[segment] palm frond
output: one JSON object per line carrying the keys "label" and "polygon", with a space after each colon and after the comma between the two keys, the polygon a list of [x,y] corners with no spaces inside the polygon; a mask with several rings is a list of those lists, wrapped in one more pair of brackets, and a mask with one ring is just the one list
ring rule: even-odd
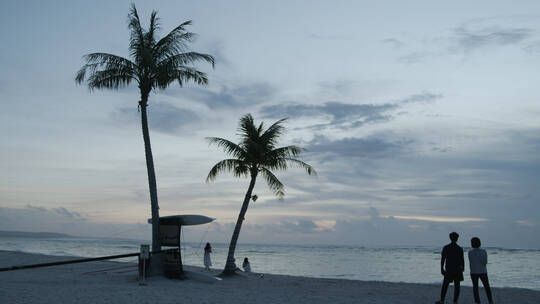
{"label": "palm frond", "polygon": [[271,151],[269,154],[270,157],[276,158],[295,157],[301,154],[304,150],[304,149],[294,145],[289,145],[291,146],[288,146],[277,148]]}
{"label": "palm frond", "polygon": [[216,145],[224,150],[227,154],[237,158],[240,159],[245,160],[245,156],[246,151],[244,150],[238,145],[228,140],[222,138],[214,137],[206,137],[206,140],[210,143],[208,144],[212,144]]}
{"label": "palm frond", "polygon": [[140,19],[137,12],[135,5],[132,3],[130,11],[128,15],[128,27],[130,30],[130,45],[129,47],[131,56],[135,58],[140,58],[141,52],[145,47],[144,31],[141,26]]}
{"label": "palm frond", "polygon": [[236,159],[225,159],[215,164],[210,171],[206,179],[207,183],[215,180],[218,174],[225,172],[233,172],[235,177],[247,176],[249,173],[249,167],[245,163],[240,160]]}
{"label": "palm frond", "polygon": [[150,23],[148,31],[146,33],[146,38],[147,46],[150,47],[154,47],[156,39],[156,35],[160,28],[159,20],[161,20],[157,17],[157,13],[154,9],[151,14]]}
{"label": "palm frond", "polygon": [[174,70],[160,70],[155,77],[154,87],[164,89],[169,86],[172,82],[177,81],[181,87],[187,82],[191,81],[199,85],[205,85],[208,83],[208,79],[206,73],[197,70],[191,67],[182,66],[177,68]]}
{"label": "palm frond", "polygon": [[190,25],[192,21],[186,21],[178,26],[170,32],[164,37],[158,41],[154,47],[155,60],[159,61],[172,55],[185,52],[188,49],[187,44],[189,42],[193,42],[197,34],[185,31],[185,26]]}
{"label": "palm frond", "polygon": [[83,55],[83,60],[84,60],[89,64],[98,64],[107,65],[105,64],[114,65],[126,65],[124,66],[134,65],[134,63],[130,61],[130,60],[123,57],[108,53],[97,52],[95,53],[91,53],[84,56]]}
{"label": "palm frond", "polygon": [[213,56],[206,54],[195,52],[187,52],[173,55],[161,61],[157,65],[158,70],[161,67],[174,69],[201,61],[205,61],[209,63],[214,67],[215,61]]}
{"label": "palm frond", "polygon": [[308,175],[317,175],[314,169],[308,164],[296,158],[295,157],[301,154],[305,150],[301,148],[294,145],[274,149],[270,152],[265,159],[264,166],[270,169],[275,170],[287,170],[290,164],[304,169],[305,169]]}
{"label": "palm frond", "polygon": [[279,137],[283,134],[284,130],[283,122],[287,120],[287,118],[284,118],[279,120],[270,126],[261,136],[261,141],[267,144],[269,147],[274,148],[276,144]]}
{"label": "palm frond", "polygon": [[254,142],[256,142],[258,138],[258,130],[255,126],[253,118],[251,114],[247,114],[240,118],[240,120],[238,130],[240,134],[239,134],[243,139],[244,142],[251,140]]}
{"label": "palm frond", "polygon": [[248,177],[250,172],[250,169],[249,164],[243,161],[241,161],[241,164],[240,164],[234,168],[233,173],[234,177]]}
{"label": "palm frond", "polygon": [[264,124],[264,122],[261,122],[259,125],[258,129],[257,127],[257,135],[260,137],[263,132]]}
{"label": "palm frond", "polygon": [[284,186],[279,180],[271,171],[266,168],[260,168],[260,173],[266,181],[269,187],[279,199],[282,199],[285,194],[284,191]]}
{"label": "palm frond", "polygon": [[136,78],[136,65],[128,59],[118,56],[112,54],[104,53],[91,53],[83,56],[83,60],[87,63],[76,73],[75,81],[79,84],[83,83],[85,79],[87,73],[91,75],[100,69],[105,70],[116,70],[121,71],[122,74],[130,74],[134,78]]}
{"label": "palm frond", "polygon": [[132,75],[121,70],[117,69],[109,69],[107,70],[97,71],[93,73],[88,78],[87,82],[88,86],[91,90],[96,89],[116,89],[127,86],[134,79]]}
{"label": "palm frond", "polygon": [[293,158],[284,158],[285,161],[292,164],[304,169],[305,169],[307,174],[310,175],[317,176],[317,173],[314,168],[310,165],[300,160]]}

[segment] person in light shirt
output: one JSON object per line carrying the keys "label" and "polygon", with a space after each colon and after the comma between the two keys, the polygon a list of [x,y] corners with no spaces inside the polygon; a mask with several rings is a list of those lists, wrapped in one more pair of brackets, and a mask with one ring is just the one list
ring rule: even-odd
{"label": "person in light shirt", "polygon": [[474,237],[471,240],[471,245],[472,249],[468,251],[468,256],[470,264],[470,274],[473,285],[473,289],[474,299],[475,303],[480,303],[479,290],[478,292],[479,287],[478,280],[481,280],[485,290],[489,303],[493,303],[492,296],[487,273],[487,260],[488,262],[487,254],[485,250],[480,248],[481,244],[480,238]]}

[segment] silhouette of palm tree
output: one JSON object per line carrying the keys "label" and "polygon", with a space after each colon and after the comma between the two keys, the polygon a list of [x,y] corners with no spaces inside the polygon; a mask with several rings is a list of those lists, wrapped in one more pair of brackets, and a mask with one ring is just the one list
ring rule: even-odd
{"label": "silhouette of palm tree", "polygon": [[284,147],[276,148],[277,141],[284,131],[283,123],[286,119],[279,120],[264,131],[263,122],[257,128],[251,115],[247,114],[240,119],[238,131],[242,141],[238,144],[222,138],[210,137],[206,138],[210,144],[214,144],[221,148],[233,158],[223,160],[214,165],[207,177],[206,182],[212,181],[222,172],[229,171],[233,173],[235,177],[251,177],[250,183],[243,202],[231,240],[225,267],[223,274],[227,275],[234,274],[236,268],[234,254],[243,221],[248,208],[250,199],[256,200],[256,196],[252,196],[252,192],[259,174],[265,179],[270,189],[281,199],[284,195],[284,186],[272,172],[272,170],[286,170],[291,165],[296,165],[306,170],[308,175],[316,175],[315,171],[310,165],[296,158],[302,153],[303,149],[293,145]]}
{"label": "silhouette of palm tree", "polygon": [[90,90],[97,89],[116,89],[127,86],[133,81],[137,82],[140,92],[140,99],[139,103],[150,193],[152,225],[152,251],[158,251],[162,248],[159,239],[159,211],[156,180],[153,161],[147,118],[147,110],[149,94],[155,89],[165,89],[175,81],[182,87],[184,83],[191,81],[203,86],[208,83],[207,75],[191,66],[195,62],[204,61],[214,66],[214,58],[210,55],[189,51],[188,44],[195,38],[195,34],[186,31],[185,27],[191,24],[191,21],[182,23],[165,36],[158,40],[157,33],[160,28],[156,10],[151,15],[148,30],[142,28],[136,8],[133,3],[128,16],[130,34],[129,49],[132,60],[119,56],[107,53],[93,53],[85,55],[82,59],[86,62],[76,74],[75,81],[79,84],[86,82]]}

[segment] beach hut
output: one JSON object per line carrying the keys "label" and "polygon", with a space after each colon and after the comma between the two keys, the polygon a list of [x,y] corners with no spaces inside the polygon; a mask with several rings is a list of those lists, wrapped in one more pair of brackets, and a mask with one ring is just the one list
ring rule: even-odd
{"label": "beach hut", "polygon": [[[182,226],[200,225],[212,222],[215,219],[201,215],[174,215],[161,217],[159,218],[160,228],[160,242],[163,247],[176,247],[178,250],[169,250],[164,254],[162,254],[162,261],[164,266],[165,276],[172,278],[183,278],[183,270],[181,256],[181,232]],[[152,220],[148,218],[148,223],[151,224]]]}

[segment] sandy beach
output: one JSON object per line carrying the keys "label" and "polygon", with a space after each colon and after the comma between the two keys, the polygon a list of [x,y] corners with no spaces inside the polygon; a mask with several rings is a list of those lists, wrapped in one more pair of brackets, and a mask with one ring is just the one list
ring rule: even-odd
{"label": "sandy beach", "polygon": [[[278,275],[247,273],[212,283],[203,282],[199,280],[171,280],[160,277],[148,278],[146,286],[139,286],[136,264],[108,261],[102,261],[40,268],[0,272],[0,303],[7,303],[372,303],[376,304],[389,303],[434,303],[439,294],[439,285],[377,282],[331,279],[321,279]],[[67,260],[71,257],[52,256],[6,251],[0,251],[0,267]],[[493,288],[495,303],[539,303],[540,291],[512,288]],[[473,303],[472,291],[470,287],[463,287],[459,303]],[[195,272],[206,272],[198,267],[186,266],[186,269]],[[214,269],[210,272],[217,275],[220,270]]]}

